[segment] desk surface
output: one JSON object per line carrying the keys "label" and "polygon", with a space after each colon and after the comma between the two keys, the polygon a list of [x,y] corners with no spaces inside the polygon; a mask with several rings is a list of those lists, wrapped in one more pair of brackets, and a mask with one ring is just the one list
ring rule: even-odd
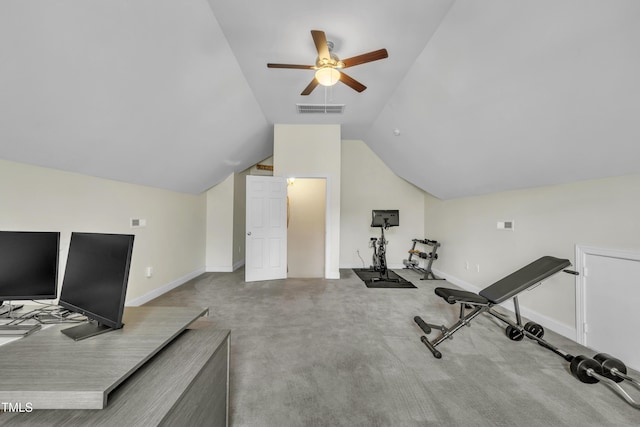
{"label": "desk surface", "polygon": [[70,326],[66,324],[52,326],[0,347],[0,402],[31,402],[34,409],[101,409],[106,405],[108,393],[117,386],[197,319],[207,313],[207,309],[188,307],[126,307],[124,313],[124,328],[76,342],[59,331]]}
{"label": "desk surface", "polygon": [[[108,406],[101,410],[39,410],[28,413],[0,413],[0,426],[95,426],[124,426],[197,425],[218,426],[227,425],[228,359],[228,349],[229,331],[215,329],[207,325],[209,321],[199,322],[202,326],[192,330],[193,325],[146,363],[110,394]],[[178,410],[181,400],[187,400],[186,412]],[[204,413],[207,419],[198,421],[200,413]],[[197,384],[200,379],[207,384],[203,388]],[[205,366],[215,368],[213,372]],[[175,421],[173,416],[177,416],[179,421]],[[212,386],[211,391],[206,386]]]}

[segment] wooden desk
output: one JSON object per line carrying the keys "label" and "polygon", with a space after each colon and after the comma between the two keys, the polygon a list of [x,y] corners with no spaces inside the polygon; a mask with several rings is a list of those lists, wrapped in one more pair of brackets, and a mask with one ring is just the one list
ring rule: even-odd
{"label": "wooden desk", "polygon": [[112,390],[197,319],[207,313],[207,309],[187,307],[127,307],[123,315],[124,328],[79,341],[74,341],[59,331],[70,325],[59,325],[39,331],[26,337],[3,346],[0,352],[0,402],[31,402],[34,409],[101,409],[106,405],[108,393]]}
{"label": "wooden desk", "polygon": [[179,336],[133,374],[110,394],[108,406],[101,410],[35,410],[30,413],[0,413],[0,425],[15,426],[51,425],[62,426],[194,426],[228,426],[229,337],[229,331],[212,328],[209,321],[199,321]]}

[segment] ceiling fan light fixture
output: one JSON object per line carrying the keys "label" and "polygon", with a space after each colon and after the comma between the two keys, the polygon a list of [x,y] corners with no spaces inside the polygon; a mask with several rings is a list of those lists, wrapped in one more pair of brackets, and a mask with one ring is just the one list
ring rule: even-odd
{"label": "ceiling fan light fixture", "polygon": [[315,77],[319,84],[325,86],[332,86],[336,84],[340,79],[340,72],[334,68],[330,67],[324,67],[317,70],[315,74]]}

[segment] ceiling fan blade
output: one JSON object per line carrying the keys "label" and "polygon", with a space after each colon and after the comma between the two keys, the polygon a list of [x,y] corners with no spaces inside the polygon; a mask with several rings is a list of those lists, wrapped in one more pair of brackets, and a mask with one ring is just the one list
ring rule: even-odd
{"label": "ceiling fan blade", "polygon": [[302,65],[290,64],[286,64],[268,63],[267,66],[269,68],[276,68],[297,69],[315,69],[315,67],[310,65]]}
{"label": "ceiling fan blade", "polygon": [[323,59],[331,59],[328,47],[325,33],[323,31],[315,30],[310,30],[318,53],[318,57],[322,60]]}
{"label": "ceiling fan blade", "polygon": [[365,86],[356,80],[345,74],[344,72],[340,71],[340,81],[341,81],[345,84],[358,92],[361,92],[365,90],[367,86]]}
{"label": "ceiling fan blade", "polygon": [[383,59],[388,57],[388,53],[386,49],[382,49],[370,52],[360,55],[349,58],[343,60],[344,66],[343,68],[345,68],[361,64],[378,60]]}
{"label": "ceiling fan blade", "polygon": [[318,85],[318,81],[314,77],[313,79],[306,88],[305,88],[301,94],[301,95],[305,96],[310,94],[317,86]]}

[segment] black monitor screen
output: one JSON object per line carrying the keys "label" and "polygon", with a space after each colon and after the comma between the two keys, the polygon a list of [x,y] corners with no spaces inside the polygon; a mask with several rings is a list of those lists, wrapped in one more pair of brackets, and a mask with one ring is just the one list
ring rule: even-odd
{"label": "black monitor screen", "polygon": [[372,210],[372,218],[371,227],[388,227],[399,226],[399,210]]}
{"label": "black monitor screen", "polygon": [[99,323],[115,329],[122,327],[122,319],[130,266],[134,236],[130,235],[87,233],[78,233],[74,232],[71,236],[69,252],[60,296],[59,305],[72,311],[83,314]]}
{"label": "black monitor screen", "polygon": [[0,301],[9,300],[52,299],[57,298],[57,282],[60,232],[52,232],[0,231]]}

